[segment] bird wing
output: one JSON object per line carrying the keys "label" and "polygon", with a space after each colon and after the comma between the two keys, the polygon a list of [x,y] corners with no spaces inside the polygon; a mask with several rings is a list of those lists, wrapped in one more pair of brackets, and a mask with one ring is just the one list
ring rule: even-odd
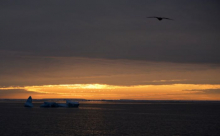
{"label": "bird wing", "polygon": [[154,16],[153,16],[151,17],[146,17],[149,18],[159,18]]}
{"label": "bird wing", "polygon": [[161,18],[163,19],[174,20],[169,18],[164,17]]}

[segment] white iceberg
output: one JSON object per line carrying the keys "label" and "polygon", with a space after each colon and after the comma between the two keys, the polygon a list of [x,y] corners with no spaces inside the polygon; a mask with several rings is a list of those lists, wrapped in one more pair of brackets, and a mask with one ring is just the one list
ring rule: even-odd
{"label": "white iceberg", "polygon": [[32,97],[30,95],[29,97],[24,105],[26,107],[33,107],[32,101]]}
{"label": "white iceberg", "polygon": [[62,103],[50,102],[45,102],[39,107],[78,107],[79,105],[79,103],[78,102],[74,102],[69,100],[66,100],[66,103]]}

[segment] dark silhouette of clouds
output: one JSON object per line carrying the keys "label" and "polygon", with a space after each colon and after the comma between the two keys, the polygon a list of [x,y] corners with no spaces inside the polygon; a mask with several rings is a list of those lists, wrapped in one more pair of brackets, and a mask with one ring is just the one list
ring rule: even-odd
{"label": "dark silhouette of clouds", "polygon": [[[0,54],[0,64],[3,64],[0,68],[0,86],[29,86],[36,85],[79,84],[91,84],[96,83],[103,84],[128,86],[135,85],[146,85],[179,84],[219,84],[220,70],[219,65],[209,64],[211,65],[203,64],[190,64],[159,62],[153,62],[126,60],[120,60],[98,59],[64,57],[49,57],[33,56],[29,56],[29,54],[23,54],[19,52],[2,52],[3,55]],[[9,54],[6,58],[5,54]]]}
{"label": "dark silhouette of clouds", "polygon": [[[210,1],[201,0],[189,1],[161,1],[163,0],[147,1],[143,0],[137,1],[117,1],[119,0],[103,1],[100,0],[96,1],[46,1],[41,0],[37,1],[18,1],[14,2],[8,1],[0,1],[0,8],[1,21],[0,30],[0,39],[1,43],[0,50],[9,51],[25,52],[36,56],[79,57],[104,58],[111,59],[125,59],[168,62],[191,63],[220,63],[220,43],[219,39],[220,31],[220,18],[217,17],[220,11],[219,7],[220,2],[216,0]],[[160,22],[156,20],[147,20],[145,17],[154,15],[164,16],[176,19],[171,22]]]}
{"label": "dark silhouette of clouds", "polygon": [[42,94],[40,93],[34,92],[23,90],[25,89],[13,89],[1,90],[0,88],[0,98],[9,98],[9,97],[18,95],[18,96],[22,95],[27,96],[35,94]]}

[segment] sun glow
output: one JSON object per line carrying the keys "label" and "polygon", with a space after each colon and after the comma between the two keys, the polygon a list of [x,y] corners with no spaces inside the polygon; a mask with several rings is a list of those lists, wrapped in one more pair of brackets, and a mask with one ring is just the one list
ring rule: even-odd
{"label": "sun glow", "polygon": [[10,95],[14,97],[25,98],[29,95],[31,95],[36,98],[69,98],[92,99],[126,99],[159,100],[220,100],[220,92],[218,92],[220,89],[220,85],[202,84],[182,84],[160,85],[148,85],[126,86],[120,86],[101,84],[62,84],[58,85],[49,85],[35,86],[13,87],[4,87],[0,88],[0,90],[4,91],[15,90],[23,90],[23,93],[15,95]]}
{"label": "sun glow", "polygon": [[[59,85],[51,85],[35,86],[25,86],[24,89],[28,91],[31,91],[43,93],[49,91],[51,91],[55,93],[55,92],[57,93],[61,91],[62,92],[64,92],[60,89],[69,90],[92,90],[103,89],[101,90],[111,89],[122,88],[118,86],[114,86],[102,84],[61,84]],[[20,89],[22,88],[16,87]],[[55,91],[58,90],[60,91]]]}
{"label": "sun glow", "polygon": [[65,87],[71,89],[112,89],[116,87],[116,86],[107,85],[103,84],[63,84],[59,85],[54,85],[56,86]]}

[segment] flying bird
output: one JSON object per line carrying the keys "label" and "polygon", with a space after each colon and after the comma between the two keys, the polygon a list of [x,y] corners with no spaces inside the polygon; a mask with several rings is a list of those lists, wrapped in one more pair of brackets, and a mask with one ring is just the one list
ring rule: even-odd
{"label": "flying bird", "polygon": [[169,18],[163,17],[158,17],[154,16],[152,17],[146,17],[149,18],[156,18],[160,21],[164,19],[170,20],[174,20]]}

